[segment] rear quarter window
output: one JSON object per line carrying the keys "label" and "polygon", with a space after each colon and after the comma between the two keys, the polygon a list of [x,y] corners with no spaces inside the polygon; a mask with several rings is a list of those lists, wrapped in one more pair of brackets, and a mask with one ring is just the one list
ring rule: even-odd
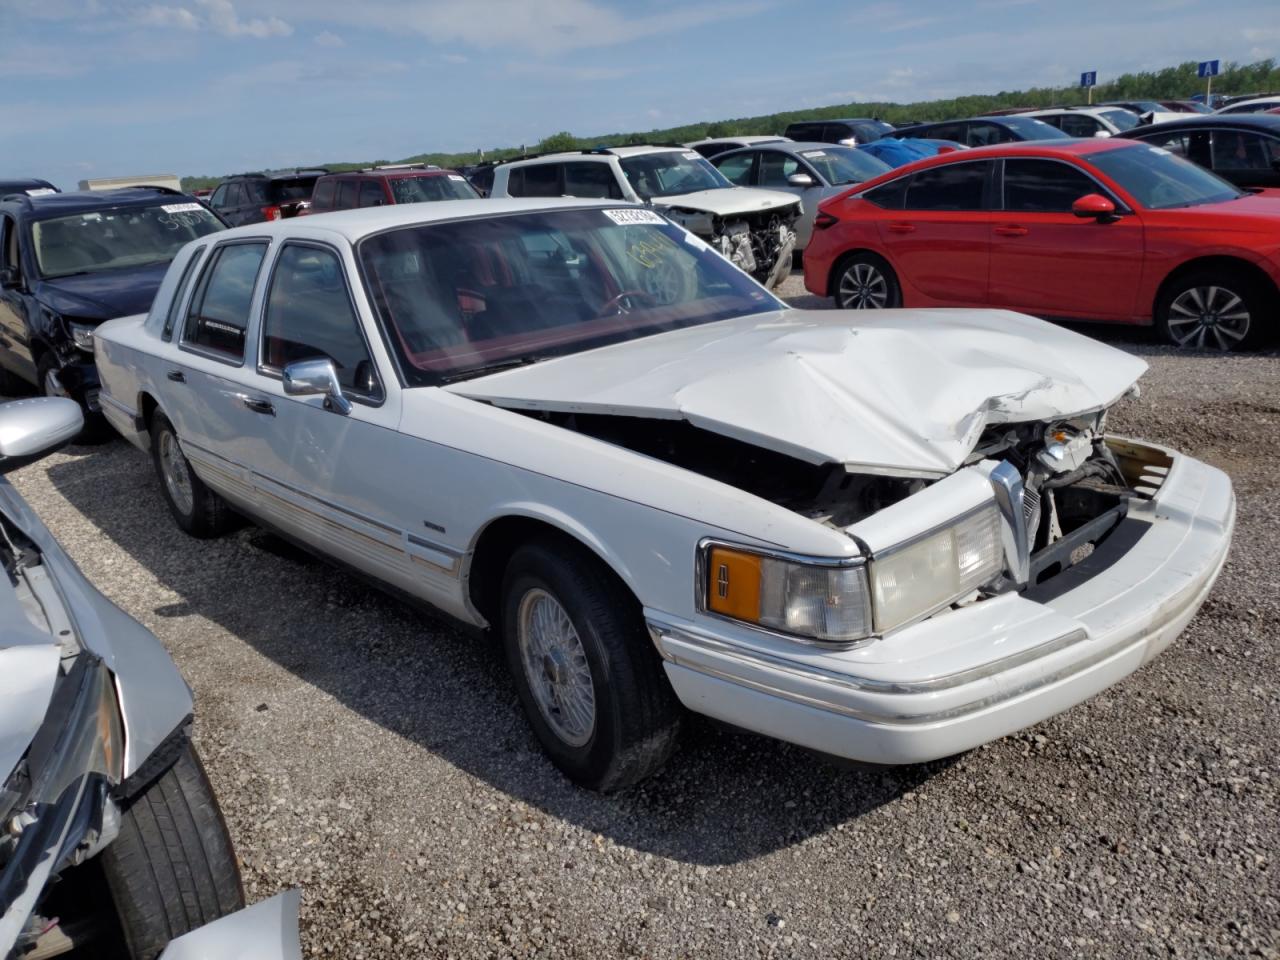
{"label": "rear quarter window", "polygon": [[332,180],[320,180],[316,185],[312,200],[312,210],[322,209],[327,210],[332,208],[335,200],[336,182]]}

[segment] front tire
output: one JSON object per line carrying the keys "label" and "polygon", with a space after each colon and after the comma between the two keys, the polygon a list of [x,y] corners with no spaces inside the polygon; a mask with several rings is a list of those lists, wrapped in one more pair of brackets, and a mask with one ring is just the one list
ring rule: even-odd
{"label": "front tire", "polygon": [[868,252],[861,252],[842,261],[834,272],[831,288],[837,307],[841,309],[882,309],[899,307],[901,303],[901,289],[893,270],[883,258]]}
{"label": "front tire", "polygon": [[239,871],[231,841],[211,787],[193,745],[187,744],[174,765],[147,788],[122,814],[119,836],[100,854],[101,865],[129,952],[135,960],[151,960],[174,938],[244,907],[244,898]]}
{"label": "front tire", "polygon": [[660,769],[675,748],[683,713],[645,629],[639,605],[613,574],[581,546],[550,538],[523,545],[512,556],[504,576],[502,608],[503,639],[507,661],[527,717],[545,751],[564,774],[579,785],[609,793],[638,782]]}
{"label": "front tire", "polygon": [[161,489],[174,520],[182,530],[192,536],[203,539],[214,538],[227,532],[236,525],[237,517],[225,501],[200,480],[192,469],[183,452],[175,429],[167,417],[157,411],[154,416],[150,427],[153,461]]}
{"label": "front tire", "polygon": [[1268,328],[1268,302],[1274,307],[1275,297],[1268,298],[1260,284],[1241,272],[1218,270],[1196,270],[1169,284],[1161,294],[1155,311],[1155,325],[1162,339],[1176,347],[1225,351],[1248,349],[1261,345],[1274,330]]}

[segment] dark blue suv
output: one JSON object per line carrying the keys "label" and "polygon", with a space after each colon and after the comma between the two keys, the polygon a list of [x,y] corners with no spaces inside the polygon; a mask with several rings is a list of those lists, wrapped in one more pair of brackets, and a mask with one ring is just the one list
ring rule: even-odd
{"label": "dark blue suv", "polygon": [[162,187],[136,187],[105,191],[37,194],[13,193],[0,197],[0,393],[12,395],[30,384],[46,395],[70,396],[84,407],[87,437],[108,434],[98,404],[98,379],[93,360],[92,330],[104,320],[148,311],[170,261],[186,242],[226,227],[224,220],[192,197]]}

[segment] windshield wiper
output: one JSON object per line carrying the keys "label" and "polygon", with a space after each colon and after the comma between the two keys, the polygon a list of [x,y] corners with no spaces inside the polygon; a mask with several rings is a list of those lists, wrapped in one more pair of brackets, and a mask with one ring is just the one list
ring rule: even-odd
{"label": "windshield wiper", "polygon": [[452,383],[487,375],[504,370],[532,364],[548,358],[544,355],[529,354],[497,361],[477,367],[444,375],[440,378],[442,383]]}

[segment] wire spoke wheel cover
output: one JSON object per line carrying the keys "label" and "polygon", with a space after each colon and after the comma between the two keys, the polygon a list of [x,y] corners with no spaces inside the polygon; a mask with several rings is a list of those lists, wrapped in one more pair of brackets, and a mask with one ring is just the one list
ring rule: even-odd
{"label": "wire spoke wheel cover", "polygon": [[839,306],[846,309],[881,309],[887,307],[890,296],[890,286],[885,276],[874,264],[858,261],[845,270],[840,279],[838,291]]}
{"label": "wire spoke wheel cover", "polygon": [[1188,288],[1174,298],[1169,307],[1167,322],[1170,338],[1176,346],[1204,349],[1232,350],[1249,334],[1252,319],[1249,307],[1241,295],[1227,287],[1215,285],[1201,285]]}
{"label": "wire spoke wheel cover", "polygon": [[582,747],[592,738],[596,724],[596,702],[593,681],[585,650],[571,618],[555,596],[541,588],[528,589],[520,600],[517,622],[517,637],[522,665],[534,700],[543,718],[558,737],[571,747]]}
{"label": "wire spoke wheel cover", "polygon": [[182,513],[189,515],[194,511],[194,498],[189,467],[174,434],[167,430],[161,433],[159,440],[159,454],[162,471],[167,491],[174,504]]}

